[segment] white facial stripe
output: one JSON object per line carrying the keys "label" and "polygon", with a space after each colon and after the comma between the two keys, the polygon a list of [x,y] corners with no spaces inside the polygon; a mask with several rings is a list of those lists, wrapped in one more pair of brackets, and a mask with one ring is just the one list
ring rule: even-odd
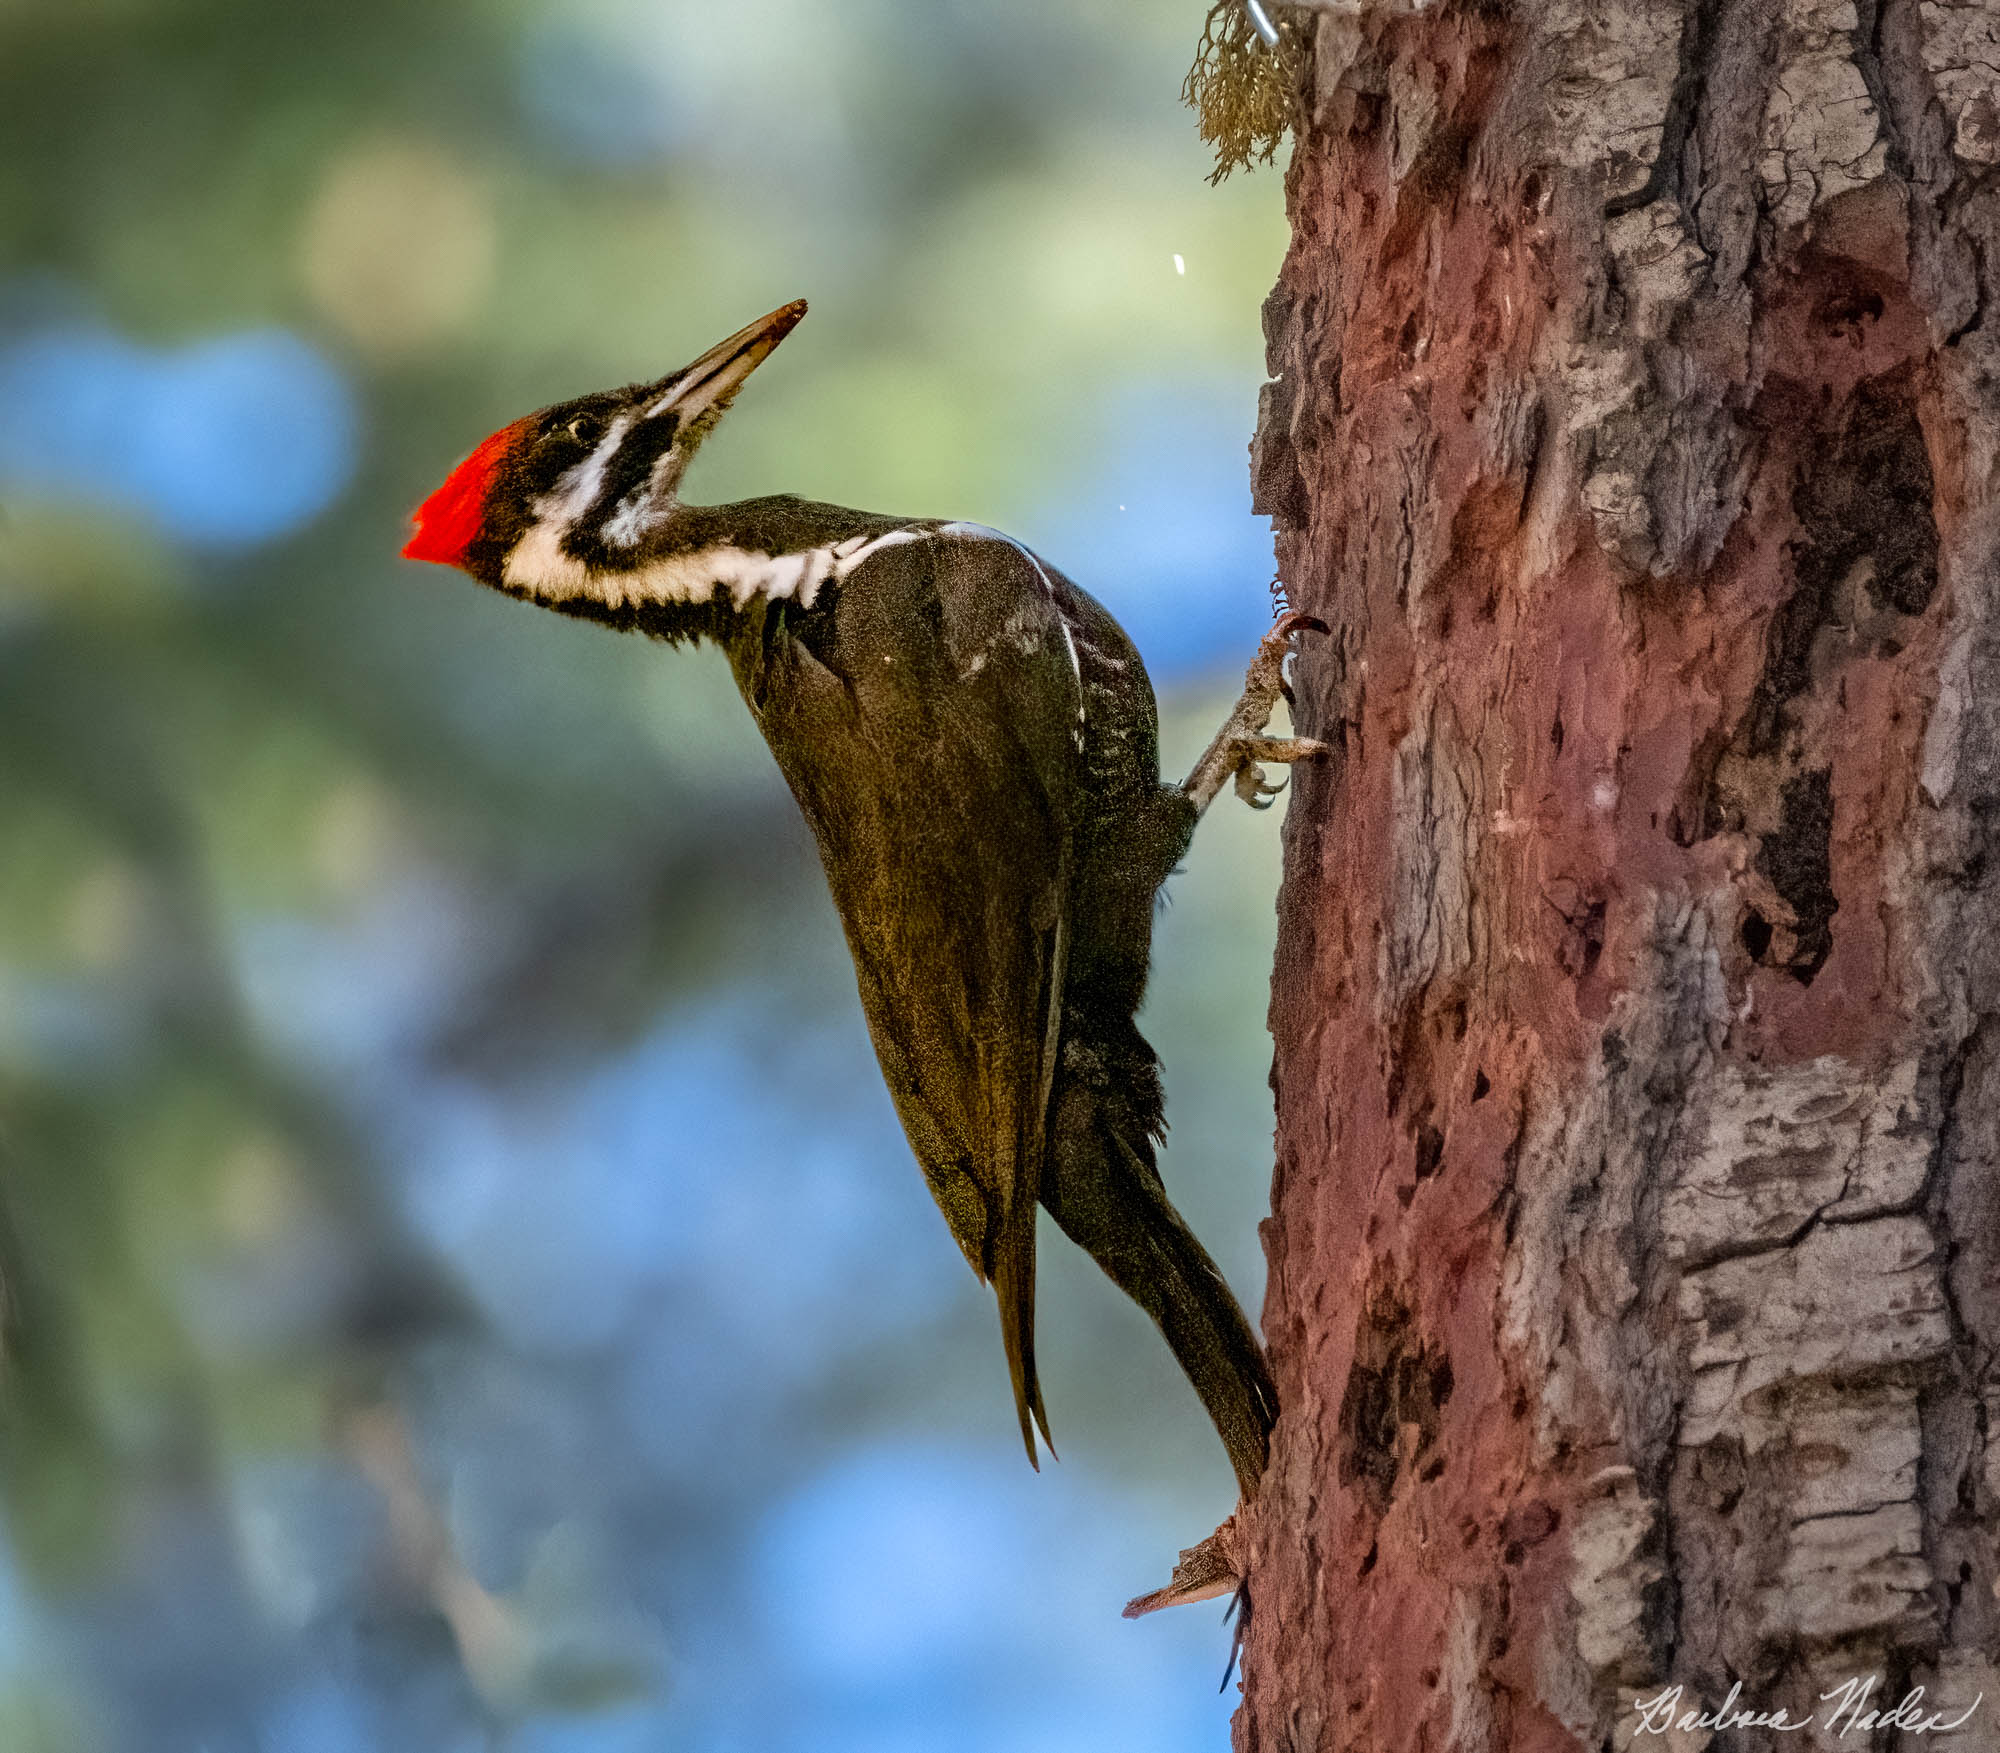
{"label": "white facial stripe", "polygon": [[643,537],[665,517],[672,505],[671,492],[675,472],[684,459],[670,446],[654,461],[646,484],[622,499],[603,526],[602,537],[608,545],[630,548],[636,546]]}
{"label": "white facial stripe", "polygon": [[644,532],[648,521],[644,509],[648,496],[642,492],[636,492],[623,499],[602,527],[601,536],[606,545],[627,548],[635,547]]}
{"label": "white facial stripe", "polygon": [[566,531],[594,504],[602,489],[603,479],[609,460],[634,423],[634,416],[628,411],[615,417],[591,454],[559,477],[552,492],[534,504],[538,525],[554,522]]}
{"label": "white facial stripe", "polygon": [[601,594],[592,585],[590,572],[578,561],[561,551],[560,542],[565,528],[545,518],[534,524],[509,554],[503,573],[503,582],[543,600],[567,600]]}

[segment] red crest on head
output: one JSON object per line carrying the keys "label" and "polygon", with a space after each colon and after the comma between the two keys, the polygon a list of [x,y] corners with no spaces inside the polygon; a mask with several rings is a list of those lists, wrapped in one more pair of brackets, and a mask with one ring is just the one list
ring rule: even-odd
{"label": "red crest on head", "polygon": [[404,557],[447,565],[458,565],[483,527],[486,497],[493,480],[527,423],[517,421],[486,438],[413,513],[413,533],[401,552]]}

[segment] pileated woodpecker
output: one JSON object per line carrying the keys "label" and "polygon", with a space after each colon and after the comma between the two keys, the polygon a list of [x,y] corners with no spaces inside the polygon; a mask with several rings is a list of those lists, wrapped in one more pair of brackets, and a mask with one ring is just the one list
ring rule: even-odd
{"label": "pileated woodpecker", "polygon": [[891,517],[783,496],[696,507],[677,497],[686,465],[744,381],[806,313],[798,301],[773,312],[660,381],[581,397],[518,420],[485,440],[419,509],[405,555],[461,568],[490,587],[561,612],[670,640],[717,643],[818,842],[882,1072],[930,1189],[975,1273],[994,1286],[1024,1441],[1035,1463],[1034,1425],[1049,1435],[1033,1350],[1036,1201],[1157,1323],[1216,1424],[1246,1496],[1262,1474],[1277,1406],[1261,1347],[1217,1268],[1167,1198],[1153,1154],[1164,1127],[1158,1061],[1134,1023],[1147,975],[1154,897],[1225,779],[1253,804],[1270,795],[1257,762],[1319,754],[1320,744],[1260,736],[1279,693],[1292,616],[1263,641],[1241,703],[1185,787],[1160,781],[1154,696],[1137,651],[1104,607],[1016,541],[976,524]]}

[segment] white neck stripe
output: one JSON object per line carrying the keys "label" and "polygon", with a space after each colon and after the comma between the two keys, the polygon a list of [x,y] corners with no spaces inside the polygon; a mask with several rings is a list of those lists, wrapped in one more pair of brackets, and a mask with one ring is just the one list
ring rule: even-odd
{"label": "white neck stripe", "polygon": [[827,580],[842,580],[878,550],[928,538],[930,530],[896,529],[874,537],[855,536],[833,545],[780,555],[723,544],[662,558],[631,569],[591,568],[560,550],[562,526],[545,521],[534,526],[509,555],[503,574],[505,584],[543,601],[594,600],[615,608],[653,603],[694,604],[714,601],[721,592],[739,609],[760,596],[769,601],[794,601],[809,609]]}

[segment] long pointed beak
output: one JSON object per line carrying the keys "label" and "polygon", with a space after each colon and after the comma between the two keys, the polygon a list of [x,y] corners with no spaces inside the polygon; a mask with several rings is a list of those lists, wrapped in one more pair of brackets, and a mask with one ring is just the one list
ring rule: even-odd
{"label": "long pointed beak", "polygon": [[727,403],[741,385],[807,313],[807,302],[797,299],[750,324],[710,350],[681,371],[657,385],[645,407],[645,419],[673,410],[683,429]]}

